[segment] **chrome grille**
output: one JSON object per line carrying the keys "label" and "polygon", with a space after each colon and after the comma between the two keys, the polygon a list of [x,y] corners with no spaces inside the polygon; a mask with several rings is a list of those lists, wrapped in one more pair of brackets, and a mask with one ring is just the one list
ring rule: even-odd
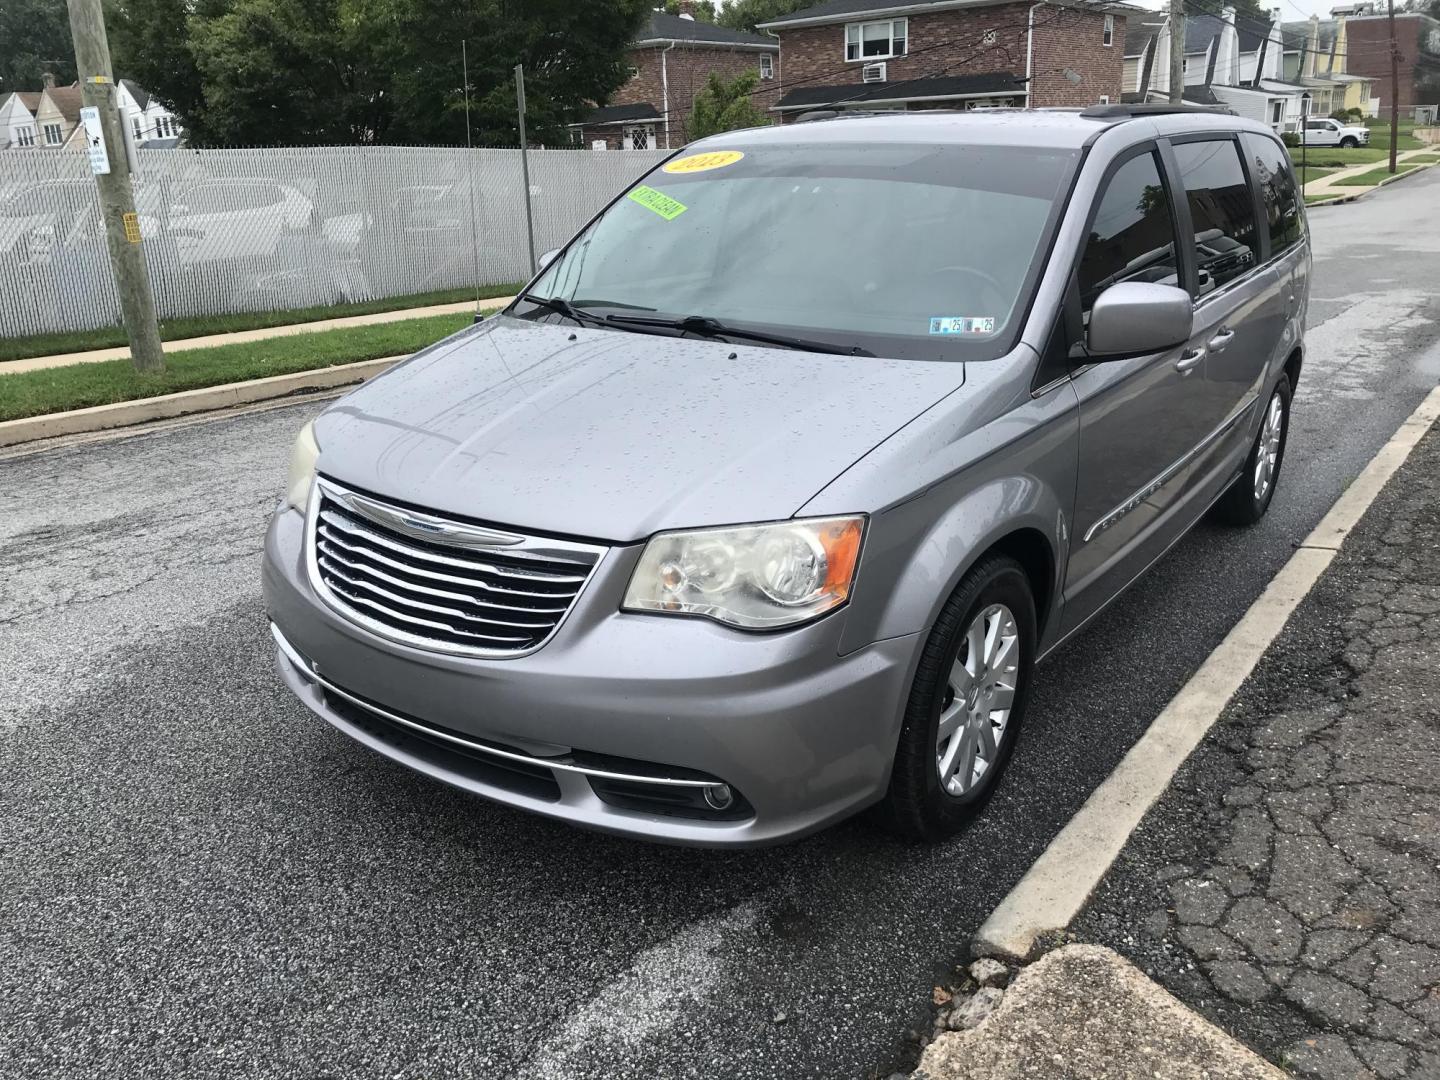
{"label": "chrome grille", "polygon": [[423,648],[470,655],[515,656],[537,649],[558,629],[605,550],[594,546],[510,534],[396,506],[319,479],[312,494],[308,519],[310,577],[319,594],[333,607],[379,635]]}

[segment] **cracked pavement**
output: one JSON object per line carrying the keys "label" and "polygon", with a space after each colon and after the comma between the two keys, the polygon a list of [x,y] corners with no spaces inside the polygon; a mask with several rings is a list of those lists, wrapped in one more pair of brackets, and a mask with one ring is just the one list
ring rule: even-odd
{"label": "cracked pavement", "polygon": [[0,455],[0,957],[0,1076],[31,1080],[205,1076],[260,1078],[651,1077],[826,1078],[887,1076],[918,1054],[912,1031],[931,1027],[931,990],[963,957],[974,930],[1266,585],[1301,539],[1440,376],[1440,230],[1430,226],[1440,170],[1312,216],[1317,260],[1310,360],[1298,397],[1285,476],[1266,520],[1247,532],[1203,524],[1041,671],[1015,759],[983,818],[963,835],[931,848],[899,844],[860,819],[783,849],[700,853],[591,835],[462,796],[374,756],[308,713],[278,684],[259,594],[259,555],[265,517],[281,493],[290,441],[319,405],[313,400],[170,426],[128,437]]}
{"label": "cracked pavement", "polygon": [[1374,1076],[1390,1080],[1433,1080],[1440,1075],[1440,598],[1440,430],[1433,430],[1413,452],[1157,808],[1145,820],[1074,932],[1120,950],[1187,1002],[1299,1075],[1338,1080]]}

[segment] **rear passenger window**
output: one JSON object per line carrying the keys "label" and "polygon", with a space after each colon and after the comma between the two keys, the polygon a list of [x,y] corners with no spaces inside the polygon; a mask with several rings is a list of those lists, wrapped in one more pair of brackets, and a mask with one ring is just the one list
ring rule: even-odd
{"label": "rear passenger window", "polygon": [[1088,312],[1097,296],[1110,285],[1126,281],[1177,284],[1175,237],[1170,204],[1154,152],[1131,158],[1114,173],[1101,198],[1080,265],[1079,280],[1083,310]]}
{"label": "rear passenger window", "polygon": [[1271,254],[1277,256],[1303,238],[1303,222],[1299,195],[1286,150],[1277,142],[1262,135],[1246,133],[1242,135],[1242,144],[1262,193],[1271,245]]}
{"label": "rear passenger window", "polygon": [[1236,143],[1229,139],[1183,143],[1174,147],[1183,186],[1187,195],[1193,227],[1200,296],[1247,273],[1258,261],[1256,224],[1252,196],[1243,171]]}

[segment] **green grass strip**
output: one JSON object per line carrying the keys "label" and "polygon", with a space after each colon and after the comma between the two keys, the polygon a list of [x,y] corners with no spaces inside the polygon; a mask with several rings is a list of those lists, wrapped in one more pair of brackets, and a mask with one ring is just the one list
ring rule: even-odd
{"label": "green grass strip", "polygon": [[[166,341],[370,314],[467,301],[475,298],[476,288],[467,288],[432,291],[367,301],[280,311],[266,311],[175,319],[160,322],[161,339]],[[46,356],[126,346],[128,342],[122,326],[83,331],[0,339],[0,361]],[[483,287],[479,290],[482,298],[513,295],[523,283],[502,283]]]}
{"label": "green grass strip", "polygon": [[391,323],[284,336],[253,342],[174,352],[166,356],[166,371],[155,376],[136,372],[129,359],[89,363],[0,376],[0,421],[22,418],[327,367],[332,365],[409,354],[473,323],[470,313],[408,319]]}
{"label": "green grass strip", "polygon": [[[1351,176],[1338,179],[1333,182],[1335,186],[1348,186],[1363,187],[1374,186],[1387,179],[1392,175],[1386,167]],[[1396,175],[1403,174],[1419,166],[1409,163],[1402,163],[1398,165]]]}

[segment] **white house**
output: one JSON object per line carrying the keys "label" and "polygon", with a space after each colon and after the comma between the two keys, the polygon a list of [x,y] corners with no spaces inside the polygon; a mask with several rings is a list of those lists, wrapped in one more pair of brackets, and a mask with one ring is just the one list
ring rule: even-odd
{"label": "white house", "polygon": [[36,114],[41,96],[40,92],[13,92],[0,99],[0,150],[15,148],[29,148],[35,146],[37,133]]}
{"label": "white house", "polygon": [[[54,149],[81,146],[81,137],[76,135],[82,98],[79,83],[58,87],[51,76],[46,75],[44,88],[36,92],[17,92],[0,99],[0,149],[37,147]],[[132,80],[120,79],[117,89],[117,103],[124,126],[137,147],[174,147],[183,133],[177,117],[160,102]]]}
{"label": "white house", "polygon": [[[1237,25],[1235,8],[1226,6],[1219,16],[1194,16],[1185,20],[1185,86],[1182,99],[1194,105],[1222,105],[1238,114],[1268,124],[1278,132],[1296,130],[1302,114],[1302,104],[1311,95],[1307,87],[1283,83],[1285,48],[1279,9],[1273,9],[1264,24],[1247,17]],[[1172,41],[1168,19],[1140,27],[1126,36],[1126,98],[1135,101],[1163,101],[1168,99]]]}
{"label": "white house", "polygon": [[177,117],[158,100],[132,80],[121,78],[118,87],[118,102],[122,117],[137,147],[174,146],[183,132]]}

